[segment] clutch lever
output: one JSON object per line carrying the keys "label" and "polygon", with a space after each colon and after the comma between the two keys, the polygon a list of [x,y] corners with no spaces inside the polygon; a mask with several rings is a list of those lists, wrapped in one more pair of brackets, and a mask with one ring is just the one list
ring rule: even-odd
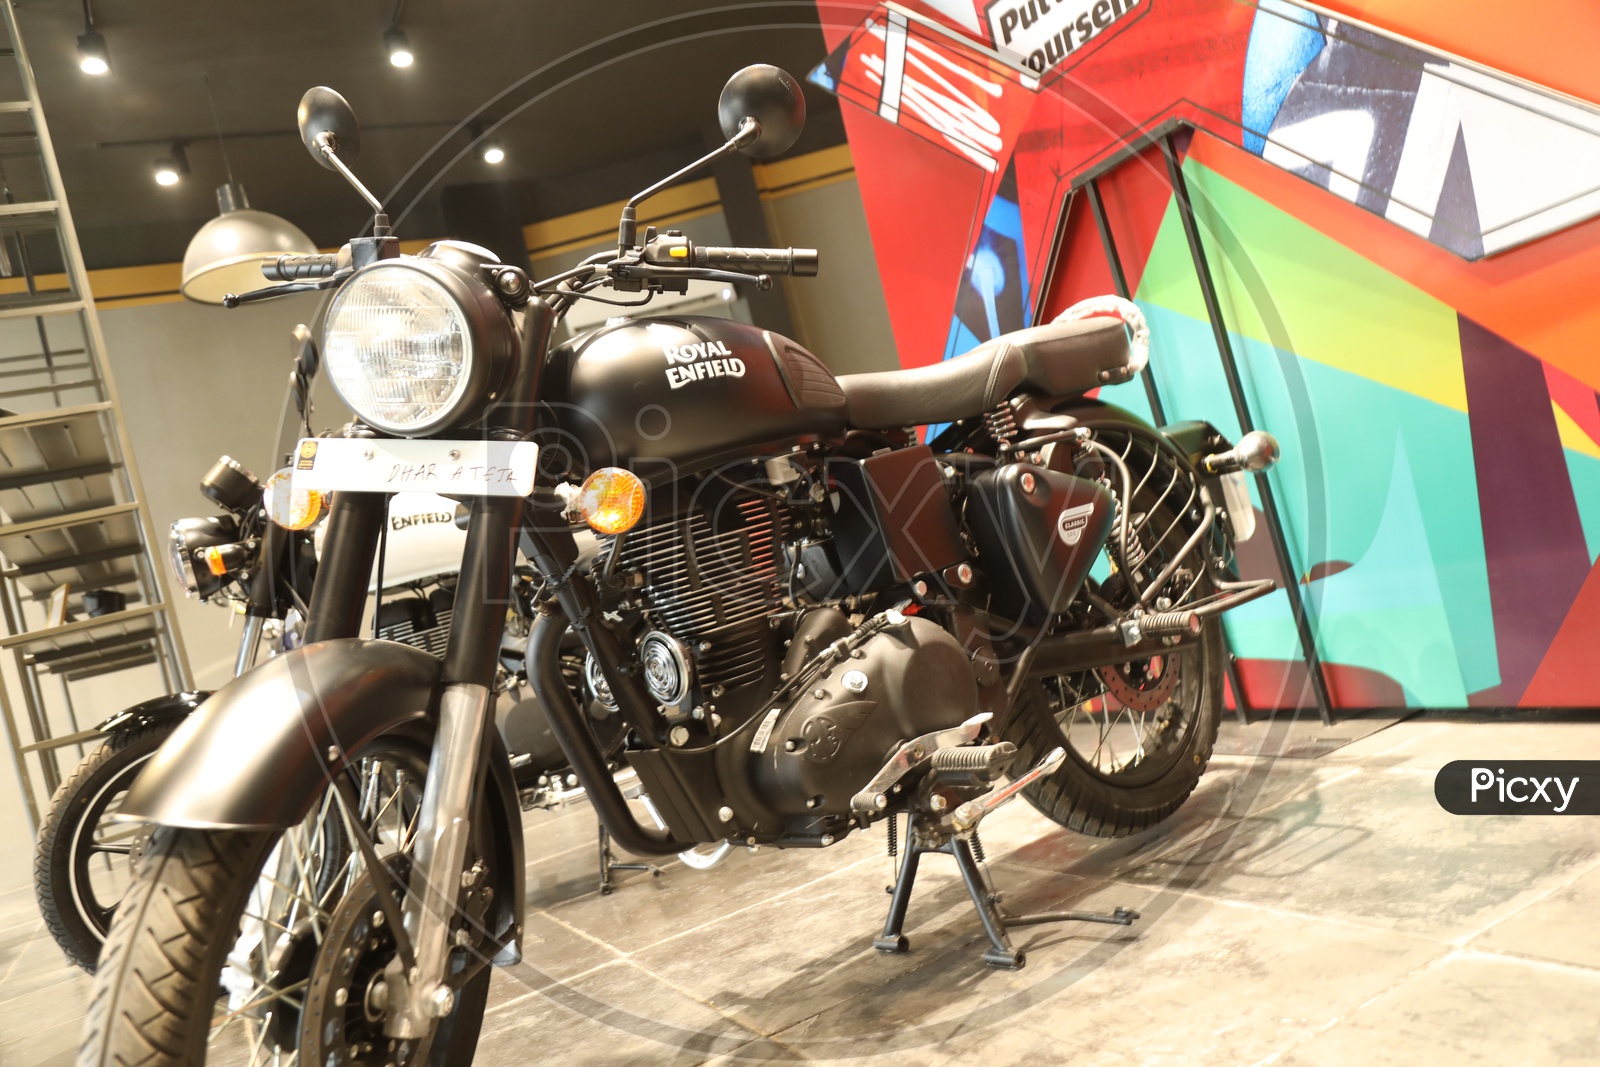
{"label": "clutch lever", "polygon": [[236,308],[242,304],[256,302],[277,297],[306,292],[322,291],[341,285],[354,273],[354,269],[345,269],[317,282],[302,282],[273,285],[239,294],[229,293],[223,297],[222,305],[226,308]]}

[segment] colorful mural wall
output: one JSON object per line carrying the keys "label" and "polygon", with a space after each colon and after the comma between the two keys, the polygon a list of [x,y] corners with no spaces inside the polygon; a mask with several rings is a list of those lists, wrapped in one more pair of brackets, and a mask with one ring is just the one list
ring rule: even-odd
{"label": "colorful mural wall", "polygon": [[[909,4],[820,3],[830,54],[810,77],[840,95],[902,363],[931,363],[1113,287],[1093,220],[1074,185],[1097,173],[1132,292],[1148,314],[1154,339],[1151,366],[1168,419],[1207,417],[1231,434],[1238,429],[1160,150],[1133,148],[1173,129],[1254,420],[1284,441],[1285,458],[1270,476],[1335,703],[1343,707],[1600,705],[1600,674],[1590,668],[1600,627],[1600,246],[1600,114],[1600,77],[1575,49],[1504,26],[1504,9],[1466,0],[1449,5],[1349,0],[1341,13],[1290,0],[942,0]],[[1250,703],[1261,708],[1309,702],[1287,598],[1280,593],[1229,614],[1229,634]],[[1600,10],[1586,0],[1555,0],[1539,17],[1565,34],[1600,41]],[[1282,576],[1264,535],[1240,552],[1246,574]],[[1148,415],[1143,387],[1136,382],[1103,391],[1103,398]]]}

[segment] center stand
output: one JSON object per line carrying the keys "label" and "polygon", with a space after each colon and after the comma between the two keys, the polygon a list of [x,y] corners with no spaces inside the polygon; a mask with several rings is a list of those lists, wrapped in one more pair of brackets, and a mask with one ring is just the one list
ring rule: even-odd
{"label": "center stand", "polygon": [[[1012,946],[1008,936],[1008,927],[1077,921],[1127,926],[1141,917],[1137,911],[1118,907],[1111,913],[1068,911],[1013,915],[1000,911],[1002,899],[981,863],[983,849],[975,828],[965,833],[954,832],[939,819],[915,812],[909,816],[909,834],[898,876],[891,890],[891,904],[882,935],[874,940],[873,947],[884,953],[907,953],[911,945],[902,931],[921,856],[928,853],[942,853],[954,858],[991,945],[982,958],[989,967],[1011,970],[1021,969],[1025,964],[1025,952]],[[895,849],[894,820],[889,835],[891,858]]]}

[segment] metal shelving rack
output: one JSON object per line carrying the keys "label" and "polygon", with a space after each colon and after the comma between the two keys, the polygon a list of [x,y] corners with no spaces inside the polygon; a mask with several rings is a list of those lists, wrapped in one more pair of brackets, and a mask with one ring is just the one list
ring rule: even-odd
{"label": "metal shelving rack", "polygon": [[116,672],[155,666],[167,692],[188,688],[189,673],[175,619],[168,608],[162,542],[155,537],[105,353],[105,344],[58,167],[11,0],[0,0],[5,40],[0,41],[0,353],[0,467],[0,609],[5,629],[0,648],[14,659],[16,689],[0,683],[0,708],[31,820],[37,830],[42,804],[62,779],[59,751],[99,736],[78,721],[71,694],[74,684]]}

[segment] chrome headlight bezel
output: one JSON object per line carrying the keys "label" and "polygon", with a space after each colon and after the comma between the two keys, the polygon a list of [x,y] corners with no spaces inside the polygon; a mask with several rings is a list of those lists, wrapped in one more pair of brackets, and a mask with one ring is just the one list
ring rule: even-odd
{"label": "chrome headlight bezel", "polygon": [[[464,426],[480,417],[503,387],[515,353],[515,330],[509,313],[484,278],[433,258],[402,257],[378,261],[358,270],[335,294],[323,319],[321,356],[323,365],[337,393],[363,423],[385,434],[406,438],[427,437]],[[430,416],[403,423],[384,417],[360,397],[353,399],[340,384],[341,377],[355,377],[338,369],[342,361],[359,361],[361,350],[340,341],[340,315],[361,293],[361,287],[389,277],[395,272],[411,272],[441,292],[463,322],[464,346],[463,367],[450,397]],[[415,277],[400,280],[417,281]]]}

